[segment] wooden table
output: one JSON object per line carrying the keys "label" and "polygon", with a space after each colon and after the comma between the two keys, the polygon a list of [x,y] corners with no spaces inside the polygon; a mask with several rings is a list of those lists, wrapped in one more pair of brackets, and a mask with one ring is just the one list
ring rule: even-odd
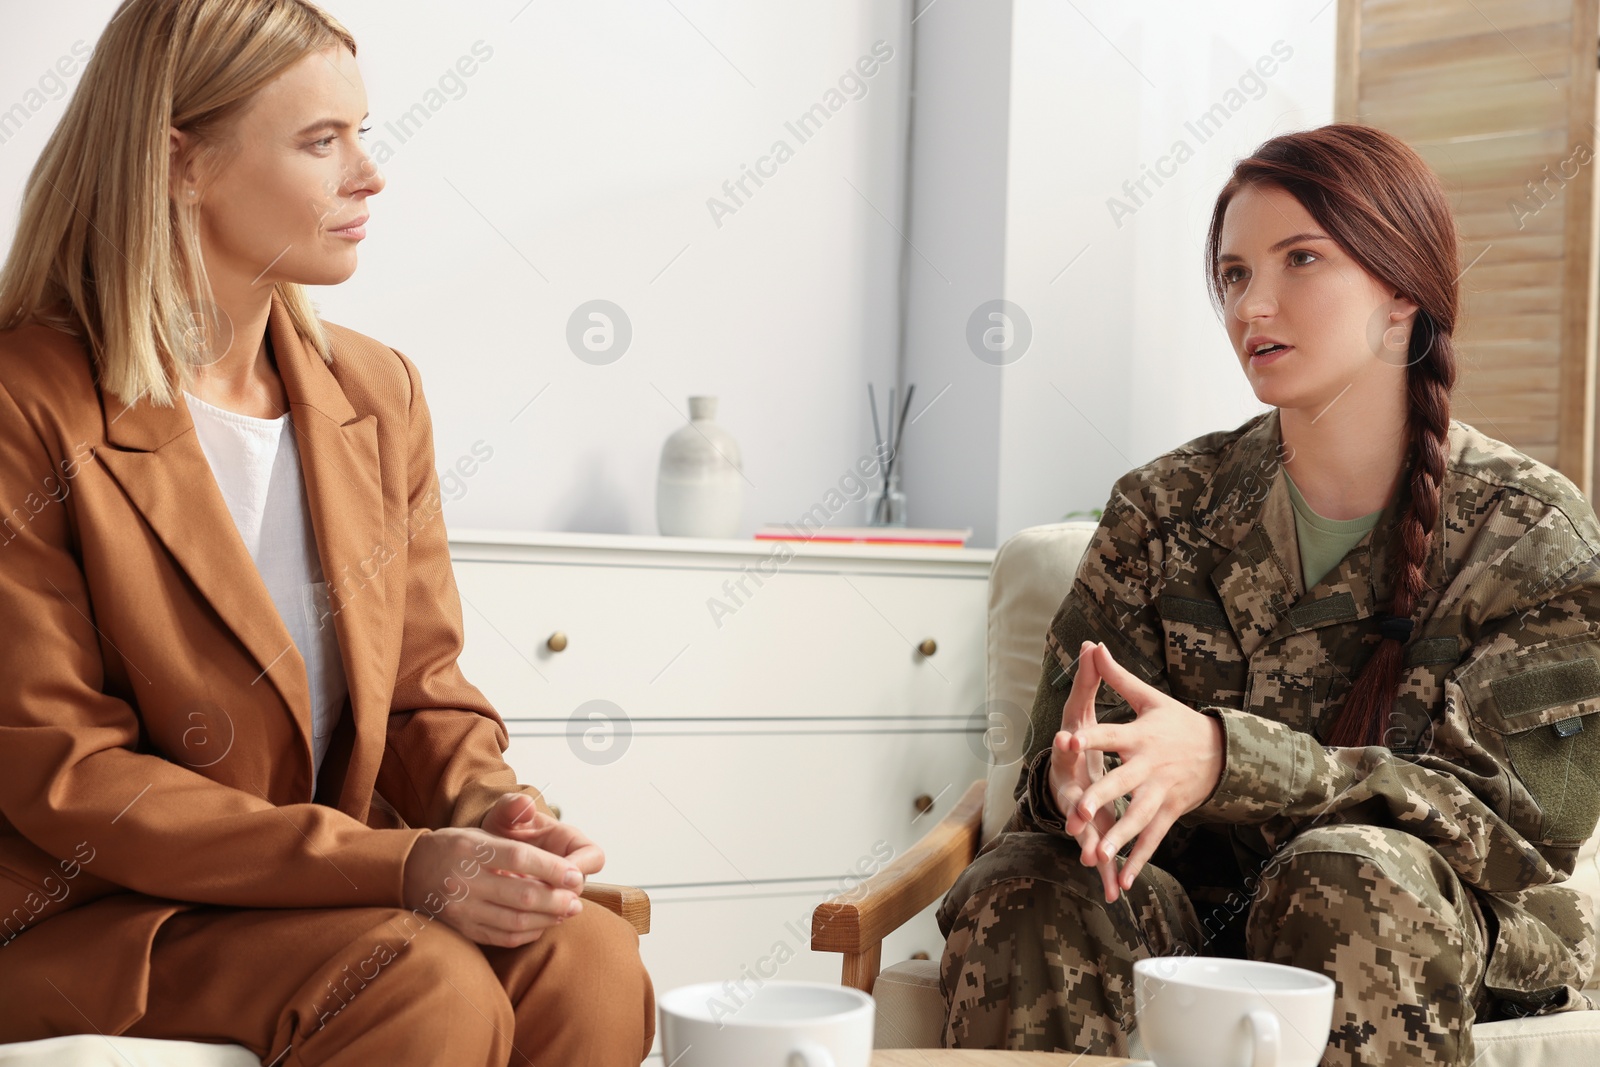
{"label": "wooden table", "polygon": [[876,1050],[871,1061],[871,1067],[1135,1067],[1149,1065],[1150,1061],[1094,1056],[1085,1054],[932,1049]]}

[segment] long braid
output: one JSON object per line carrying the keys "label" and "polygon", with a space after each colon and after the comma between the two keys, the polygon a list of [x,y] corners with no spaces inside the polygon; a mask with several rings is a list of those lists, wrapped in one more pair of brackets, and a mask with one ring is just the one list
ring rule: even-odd
{"label": "long braid", "polygon": [[[1327,741],[1334,746],[1387,745],[1391,711],[1403,668],[1405,646],[1410,635],[1413,614],[1426,588],[1426,565],[1441,505],[1441,494],[1448,457],[1449,397],[1456,376],[1450,334],[1437,330],[1420,310],[1411,338],[1408,380],[1409,424],[1415,458],[1410,467],[1410,498],[1397,530],[1399,551],[1394,554],[1393,595],[1385,616],[1394,622],[1380,622],[1381,642],[1361,670]],[[1442,346],[1441,358],[1420,358]]]}

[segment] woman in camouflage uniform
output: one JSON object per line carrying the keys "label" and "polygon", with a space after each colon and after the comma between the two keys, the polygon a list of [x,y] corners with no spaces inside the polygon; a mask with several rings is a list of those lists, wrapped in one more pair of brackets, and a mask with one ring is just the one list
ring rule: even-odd
{"label": "woman in camouflage uniform", "polygon": [[[1327,973],[1338,986],[1325,1064],[1472,1063],[1472,1021],[1585,1008],[1596,943],[1588,900],[1563,884],[1600,813],[1595,767],[1600,748],[1600,525],[1584,495],[1558,471],[1450,416],[1460,266],[1450,205],[1435,175],[1405,143],[1373,127],[1339,124],[1273,138],[1239,163],[1217,199],[1207,243],[1211,290],[1248,381],[1269,412],[1180,446],[1119,479],[1048,636],[1015,817],[955,882],[940,908],[947,1046],[1125,1053],[1133,1019],[1132,962],[1148,956],[1198,954],[1273,961]],[[1355,515],[1371,521],[1318,567],[1312,550]]]}

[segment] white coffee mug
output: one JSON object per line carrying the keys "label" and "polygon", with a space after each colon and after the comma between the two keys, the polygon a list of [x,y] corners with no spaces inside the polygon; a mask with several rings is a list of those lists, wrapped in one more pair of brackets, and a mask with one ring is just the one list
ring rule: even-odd
{"label": "white coffee mug", "polygon": [[875,1003],[869,994],[847,987],[814,982],[768,981],[755,988],[748,982],[703,983],[675,988],[658,997],[664,1062],[678,1067],[869,1067],[873,1046]]}
{"label": "white coffee mug", "polygon": [[1135,999],[1139,1044],[1158,1067],[1317,1067],[1325,1054],[1332,1018],[1335,982],[1323,974],[1278,964],[1227,958],[1177,956],[1144,959],[1134,963]]}

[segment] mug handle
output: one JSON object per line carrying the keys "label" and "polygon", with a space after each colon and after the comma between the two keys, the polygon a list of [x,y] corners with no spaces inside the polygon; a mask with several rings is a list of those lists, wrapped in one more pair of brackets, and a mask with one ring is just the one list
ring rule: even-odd
{"label": "mug handle", "polygon": [[1256,1010],[1248,1013],[1247,1018],[1251,1026],[1253,1052],[1252,1067],[1277,1067],[1280,1056],[1280,1027],[1275,1013],[1268,1010]]}
{"label": "mug handle", "polygon": [[835,1067],[835,1060],[826,1048],[810,1040],[803,1040],[792,1049],[787,1058],[787,1067]]}

